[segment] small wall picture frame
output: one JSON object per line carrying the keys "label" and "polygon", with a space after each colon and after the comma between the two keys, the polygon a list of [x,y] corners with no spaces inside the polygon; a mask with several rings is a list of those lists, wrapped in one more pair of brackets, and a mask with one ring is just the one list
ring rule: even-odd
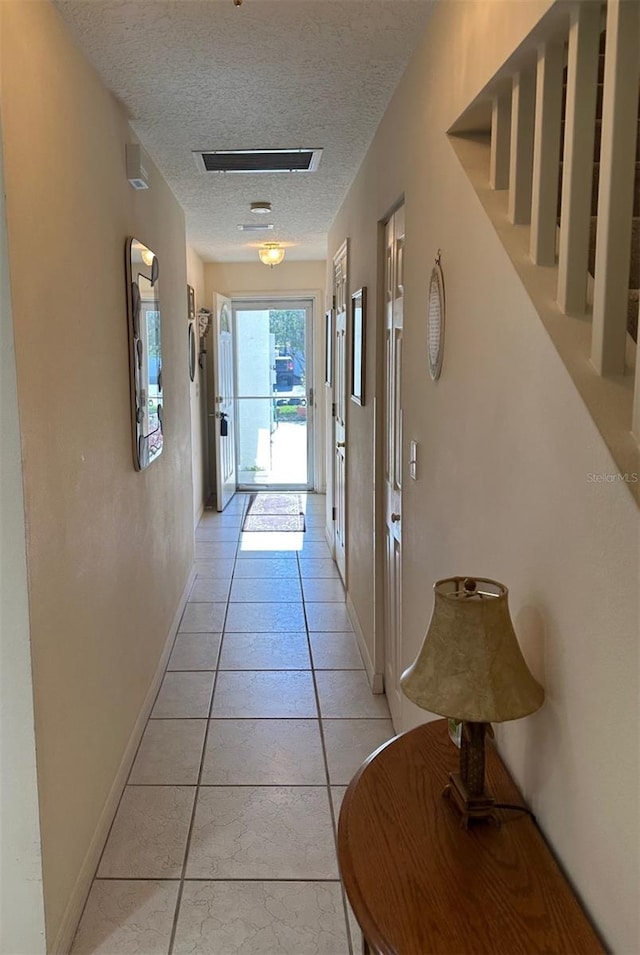
{"label": "small wall picture frame", "polygon": [[193,287],[187,284],[187,294],[188,316],[188,321],[190,322],[195,321],[196,316],[195,309],[195,291]]}
{"label": "small wall picture frame", "polygon": [[351,396],[351,400],[362,407],[365,403],[365,351],[366,329],[366,287],[363,287],[351,295]]}
{"label": "small wall picture frame", "polygon": [[333,341],[333,308],[326,311],[325,320],[325,383],[330,387],[332,383],[332,363]]}

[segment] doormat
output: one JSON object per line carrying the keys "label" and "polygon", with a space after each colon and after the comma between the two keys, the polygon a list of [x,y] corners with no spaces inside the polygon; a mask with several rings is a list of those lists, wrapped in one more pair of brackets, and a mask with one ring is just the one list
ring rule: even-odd
{"label": "doormat", "polygon": [[243,524],[243,531],[273,531],[280,532],[295,531],[300,532],[305,530],[304,515],[302,511],[300,495],[295,494],[257,494],[251,496]]}

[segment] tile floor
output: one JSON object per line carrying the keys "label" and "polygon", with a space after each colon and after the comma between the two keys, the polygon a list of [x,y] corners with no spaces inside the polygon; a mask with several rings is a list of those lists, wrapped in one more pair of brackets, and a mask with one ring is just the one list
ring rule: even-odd
{"label": "tile floor", "polygon": [[196,533],[196,576],[167,668],[103,854],[74,943],[73,955],[345,955],[360,952],[360,935],[340,887],[335,848],[335,825],[346,785],[366,755],[394,734],[385,698],[371,694],[345,605],[344,590],[324,539],[324,497],[306,496],[306,533],[241,533],[241,523],[248,496],[237,494],[222,516],[206,510]]}

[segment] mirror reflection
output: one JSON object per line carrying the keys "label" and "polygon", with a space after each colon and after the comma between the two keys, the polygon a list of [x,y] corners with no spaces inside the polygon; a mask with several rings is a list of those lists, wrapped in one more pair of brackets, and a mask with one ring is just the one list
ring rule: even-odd
{"label": "mirror reflection", "polygon": [[134,464],[138,470],[144,469],[161,454],[163,446],[161,326],[159,296],[159,265],[157,257],[150,249],[137,239],[129,238],[126,255],[130,346],[130,366],[134,455]]}

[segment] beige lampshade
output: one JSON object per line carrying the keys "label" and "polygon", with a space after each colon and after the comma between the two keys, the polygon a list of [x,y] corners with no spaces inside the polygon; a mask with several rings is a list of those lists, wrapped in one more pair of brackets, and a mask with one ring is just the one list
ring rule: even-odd
{"label": "beige lampshade", "polygon": [[405,695],[420,707],[443,716],[474,722],[498,722],[520,718],[537,710],[544,700],[544,690],[532,676],[521,653],[509,614],[507,587],[489,579],[454,577],[438,581],[434,584],[435,600],[432,618],[421,650],[416,660],[402,675],[400,683]]}

